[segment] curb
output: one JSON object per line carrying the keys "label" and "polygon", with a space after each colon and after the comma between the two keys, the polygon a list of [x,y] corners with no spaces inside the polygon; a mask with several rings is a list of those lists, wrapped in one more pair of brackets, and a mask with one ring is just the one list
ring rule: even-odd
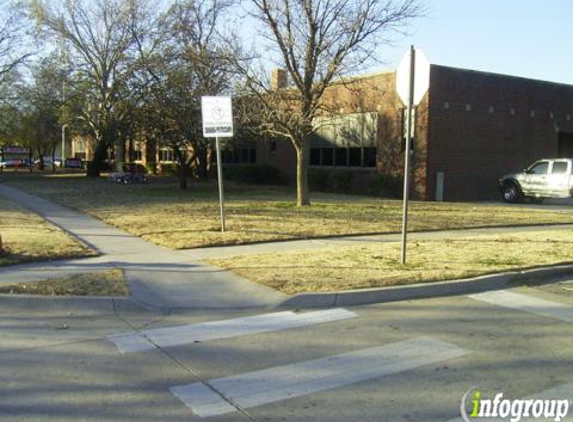
{"label": "curb", "polygon": [[[308,309],[363,305],[472,294],[509,288],[519,283],[535,281],[542,277],[559,277],[573,274],[573,264],[563,265],[488,275],[467,279],[437,282],[429,282],[403,286],[320,293],[303,293],[295,295],[278,304],[270,305],[267,309],[288,308]],[[145,303],[131,297],[56,296],[0,294],[0,308],[3,312],[42,311],[54,311],[83,314],[113,314],[119,312],[146,312],[163,313],[178,310],[186,310],[190,308],[168,308]]]}
{"label": "curb", "polygon": [[323,308],[343,306],[350,306],[401,301],[472,294],[495,290],[500,290],[512,287],[517,283],[532,281],[542,277],[553,277],[573,274],[573,265],[560,265],[558,266],[541,268],[490,275],[481,276],[473,278],[449,281],[420,283],[412,285],[322,293],[303,293],[295,295],[281,303],[277,308]]}
{"label": "curb", "polygon": [[127,297],[64,296],[21,295],[11,294],[0,294],[0,309],[4,312],[41,311],[51,311],[84,314],[113,314],[119,312],[148,312],[150,311]]}

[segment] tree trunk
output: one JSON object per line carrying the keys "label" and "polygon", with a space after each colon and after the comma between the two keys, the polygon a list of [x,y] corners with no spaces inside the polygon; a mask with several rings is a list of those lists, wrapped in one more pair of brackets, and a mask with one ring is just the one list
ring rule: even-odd
{"label": "tree trunk", "polygon": [[306,206],[310,205],[310,201],[308,177],[309,162],[310,160],[309,142],[303,141],[295,145],[297,160],[297,171],[296,175],[297,191],[297,206]]}
{"label": "tree trunk", "polygon": [[127,157],[127,161],[130,162],[135,161],[134,158],[135,156],[134,151],[135,153],[134,143],[133,139],[130,137],[128,142]]}
{"label": "tree trunk", "polygon": [[125,163],[125,141],[122,136],[118,136],[115,143],[115,163],[116,171],[120,172],[123,171],[123,167]]}
{"label": "tree trunk", "polygon": [[38,170],[43,171],[45,168],[44,158],[42,154],[42,152],[39,148],[38,153],[39,155]]}
{"label": "tree trunk", "polygon": [[56,172],[56,165],[55,152],[55,148],[54,146],[51,150],[52,164],[52,173],[55,174]]}
{"label": "tree trunk", "polygon": [[184,190],[188,189],[188,178],[189,168],[186,162],[185,152],[178,148],[173,148],[177,158],[179,170],[179,189]]}
{"label": "tree trunk", "polygon": [[88,164],[86,175],[88,177],[96,178],[100,176],[101,171],[103,167],[103,164],[107,155],[107,144],[104,140],[100,140],[97,144],[92,159]]}
{"label": "tree trunk", "polygon": [[198,156],[198,161],[197,174],[200,179],[207,179],[208,177],[208,151],[206,147],[199,147]]}
{"label": "tree trunk", "polygon": [[187,190],[188,186],[188,179],[187,172],[185,167],[180,166],[179,177],[179,189],[183,190]]}

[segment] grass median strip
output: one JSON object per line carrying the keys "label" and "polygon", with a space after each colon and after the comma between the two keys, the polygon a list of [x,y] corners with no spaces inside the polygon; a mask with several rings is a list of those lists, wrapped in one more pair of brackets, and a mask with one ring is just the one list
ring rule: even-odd
{"label": "grass median strip", "polygon": [[400,265],[400,245],[396,243],[382,243],[345,247],[333,247],[303,251],[237,256],[224,259],[211,259],[209,263],[232,271],[252,281],[267,285],[287,294],[334,291],[380,287],[457,279],[507,271],[573,262],[573,230],[549,230],[538,232],[490,236],[477,236],[447,240],[428,240],[409,243],[408,264]]}
{"label": "grass median strip", "polygon": [[[311,207],[294,207],[294,189],[290,187],[251,186],[233,183],[226,183],[227,233],[220,233],[217,188],[215,182],[192,182],[188,191],[180,191],[172,178],[152,177],[146,185],[117,185],[105,179],[95,180],[76,175],[44,176],[14,175],[6,179],[9,184],[84,212],[154,243],[173,249],[181,249],[223,245],[232,245],[266,241],[313,238],[328,236],[383,233],[395,233],[401,230],[402,201],[331,194],[313,193]],[[567,223],[573,223],[573,214],[543,209],[534,210],[516,207],[492,206],[458,203],[413,202],[410,209],[410,230],[417,231],[480,227]]]}
{"label": "grass median strip", "polygon": [[129,296],[130,293],[128,284],[121,269],[116,269],[112,270],[102,271],[77,275],[62,279],[56,279],[25,283],[18,283],[0,286],[0,293],[15,294],[28,294],[58,296]]}
{"label": "grass median strip", "polygon": [[0,196],[0,235],[2,239],[2,245],[5,253],[0,255],[0,266],[39,261],[71,258],[94,255],[95,253],[57,227],[49,223],[36,214]]}

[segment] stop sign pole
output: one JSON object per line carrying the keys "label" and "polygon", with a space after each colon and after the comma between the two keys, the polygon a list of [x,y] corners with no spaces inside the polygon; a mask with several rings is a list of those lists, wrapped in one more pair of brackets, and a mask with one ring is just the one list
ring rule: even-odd
{"label": "stop sign pole", "polygon": [[415,50],[412,45],[410,48],[410,56],[409,83],[407,107],[407,124],[405,147],[404,181],[403,204],[402,232],[401,241],[401,264],[406,264],[407,246],[407,237],[408,215],[409,200],[410,178],[411,139],[412,127],[413,102],[415,81]]}
{"label": "stop sign pole", "polygon": [[403,58],[397,71],[396,80],[396,89],[399,96],[403,103],[407,108],[405,149],[403,205],[402,236],[401,265],[406,263],[406,255],[407,235],[408,217],[409,195],[411,180],[411,146],[413,131],[413,110],[415,106],[419,104],[429,87],[430,71],[430,64],[422,52],[411,46],[410,49]]}

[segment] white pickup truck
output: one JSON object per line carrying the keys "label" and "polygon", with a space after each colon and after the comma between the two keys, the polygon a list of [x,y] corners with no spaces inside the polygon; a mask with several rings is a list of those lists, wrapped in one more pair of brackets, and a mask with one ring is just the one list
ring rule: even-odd
{"label": "white pickup truck", "polygon": [[509,174],[502,177],[499,181],[499,188],[504,201],[510,203],[515,203],[527,198],[534,202],[541,203],[546,198],[567,198],[573,196],[573,159],[558,158],[560,159],[543,159],[536,162],[520,173]]}

